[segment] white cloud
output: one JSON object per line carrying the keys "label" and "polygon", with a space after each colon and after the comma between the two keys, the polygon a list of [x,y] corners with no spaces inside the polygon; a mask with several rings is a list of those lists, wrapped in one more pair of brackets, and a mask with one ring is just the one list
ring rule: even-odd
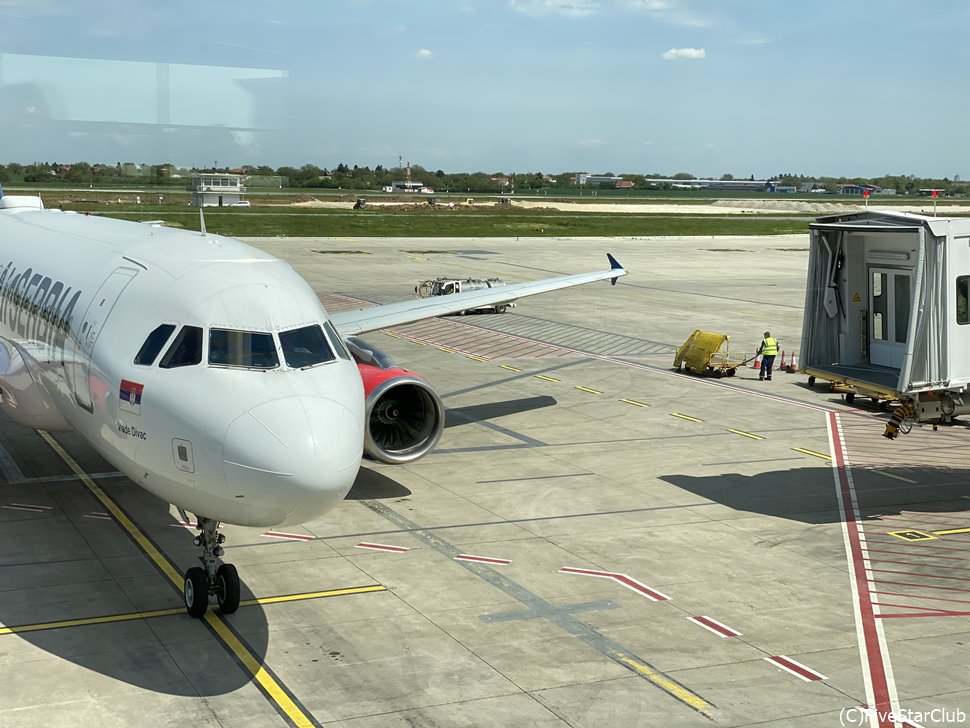
{"label": "white cloud", "polygon": [[590,15],[600,8],[600,3],[596,0],[509,0],[509,6],[514,10],[532,15],[556,14],[574,17],[581,17]]}
{"label": "white cloud", "polygon": [[663,60],[702,60],[706,58],[706,53],[704,49],[692,48],[672,48],[665,52],[661,56]]}
{"label": "white cloud", "polygon": [[605,141],[598,139],[591,139],[584,139],[579,141],[578,144],[584,147],[599,147],[605,145],[606,143]]}
{"label": "white cloud", "polygon": [[417,52],[416,57],[423,59],[431,59],[433,55],[431,50],[422,48]]}

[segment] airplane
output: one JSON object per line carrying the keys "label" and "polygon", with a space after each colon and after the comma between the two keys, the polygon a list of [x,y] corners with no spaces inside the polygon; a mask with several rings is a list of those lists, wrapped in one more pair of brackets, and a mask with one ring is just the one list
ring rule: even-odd
{"label": "airplane", "polygon": [[311,287],[285,262],[238,240],[205,232],[204,217],[199,232],[48,209],[39,197],[4,195],[0,189],[0,407],[13,420],[32,429],[74,432],[133,482],[177,508],[184,521],[196,515],[201,567],[189,567],[184,576],[184,603],[190,616],[203,617],[213,596],[224,615],[238,610],[241,589],[235,566],[222,562],[224,537],[220,523],[259,527],[295,525],[317,518],[341,501],[354,483],[363,456],[385,463],[409,463],[431,452],[441,436],[445,420],[442,400],[422,377],[401,367],[358,335],[366,332],[600,280],[616,280],[627,273],[611,254],[607,270],[328,314]]}

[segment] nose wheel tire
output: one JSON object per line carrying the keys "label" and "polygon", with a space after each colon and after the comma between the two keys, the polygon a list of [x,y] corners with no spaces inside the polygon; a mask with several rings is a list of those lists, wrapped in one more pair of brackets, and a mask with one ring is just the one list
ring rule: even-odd
{"label": "nose wheel tire", "polygon": [[225,536],[218,531],[218,522],[201,516],[197,518],[199,533],[194,539],[194,544],[202,549],[202,555],[198,558],[203,567],[192,567],[186,571],[184,583],[184,599],[187,612],[191,617],[202,618],[207,611],[210,594],[215,596],[222,614],[231,614],[238,610],[240,602],[240,584],[236,567],[226,563],[219,564],[217,560],[223,556],[224,550],[221,544],[225,541]]}
{"label": "nose wheel tire", "polygon": [[221,564],[218,569],[216,577],[216,594],[221,613],[226,614],[231,614],[237,611],[240,603],[240,583],[236,568],[231,564]]}
{"label": "nose wheel tire", "polygon": [[[205,570],[200,567],[192,567],[185,572],[184,599],[188,614],[195,618],[202,618],[208,609],[209,585]],[[238,589],[237,591],[237,607],[238,605]]]}

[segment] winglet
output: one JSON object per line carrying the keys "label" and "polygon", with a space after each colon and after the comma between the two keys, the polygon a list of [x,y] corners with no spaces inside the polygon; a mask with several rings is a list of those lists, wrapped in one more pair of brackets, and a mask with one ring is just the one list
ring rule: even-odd
{"label": "winglet", "polygon": [[[619,263],[613,255],[607,252],[608,259],[611,265],[611,269],[618,270],[616,269],[623,270],[623,266]],[[615,285],[618,277],[611,278],[611,285]]]}

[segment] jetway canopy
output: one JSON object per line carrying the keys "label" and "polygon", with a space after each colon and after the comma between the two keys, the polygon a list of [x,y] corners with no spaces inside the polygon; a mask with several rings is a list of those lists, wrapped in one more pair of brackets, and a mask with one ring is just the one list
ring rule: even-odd
{"label": "jetway canopy", "polygon": [[820,218],[810,226],[810,251],[801,354],[802,367],[882,391],[888,390],[903,397],[922,392],[942,390],[964,391],[970,381],[970,318],[967,299],[970,286],[970,219],[928,217],[904,213],[868,211]]}

